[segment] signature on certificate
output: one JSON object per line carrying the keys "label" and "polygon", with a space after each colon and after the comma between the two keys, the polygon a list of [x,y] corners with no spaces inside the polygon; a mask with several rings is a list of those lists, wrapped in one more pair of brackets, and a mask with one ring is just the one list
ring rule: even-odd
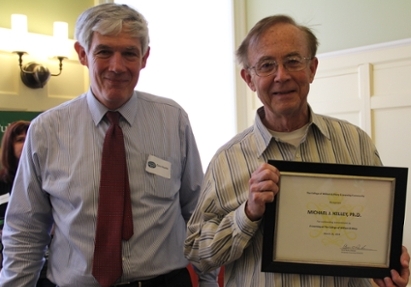
{"label": "signature on certificate", "polygon": [[365,251],[377,251],[377,250],[367,247],[367,245],[358,244],[356,245],[352,245],[344,244],[341,248],[341,252],[344,253],[358,254],[362,254]]}

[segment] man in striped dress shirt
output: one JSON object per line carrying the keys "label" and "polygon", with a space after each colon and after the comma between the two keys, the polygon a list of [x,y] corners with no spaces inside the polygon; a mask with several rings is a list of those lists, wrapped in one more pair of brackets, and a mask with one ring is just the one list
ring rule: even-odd
{"label": "man in striped dress shirt", "polygon": [[[255,25],[237,50],[237,58],[242,66],[241,75],[251,90],[257,94],[263,105],[257,112],[254,125],[239,134],[218,150],[210,163],[206,173],[199,202],[188,224],[187,237],[185,243],[185,256],[202,271],[208,271],[225,265],[225,287],[283,286],[322,287],[344,286],[355,287],[371,286],[371,279],[282,273],[261,272],[261,262],[263,239],[262,220],[266,203],[272,202],[279,189],[278,184],[280,173],[274,166],[267,164],[268,159],[296,161],[382,166],[378,152],[368,135],[359,128],[347,122],[316,114],[312,110],[307,101],[310,85],[314,78],[318,63],[316,56],[318,40],[309,28],[299,25],[290,17],[283,15],[277,15],[263,19]],[[373,280],[380,286],[406,286],[409,279],[409,254],[404,246],[401,258],[401,273],[393,270],[390,278],[378,279]]]}
{"label": "man in striped dress shirt", "polygon": [[[192,287],[191,277],[187,268],[188,262],[183,253],[186,225],[197,202],[203,175],[200,157],[187,113],[173,100],[134,90],[137,84],[141,70],[145,67],[150,50],[147,22],[141,14],[127,5],[108,3],[91,7],[82,13],[76,23],[76,49],[80,62],[88,68],[90,77],[90,90],[72,100],[44,112],[31,123],[23,151],[8,209],[3,233],[4,251],[4,264],[0,276],[0,287],[30,287],[35,286],[43,261],[45,248],[50,239],[49,232],[54,222],[54,236],[51,242],[47,277],[59,287],[135,286],[150,287]],[[108,279],[104,278],[114,267],[113,260],[94,260],[97,216],[102,196],[99,192],[101,174],[103,142],[111,121],[105,116],[109,110],[120,113],[119,125],[123,133],[127,171],[129,184],[133,233],[130,238],[117,242],[122,246],[108,243],[103,250],[121,249],[112,256],[120,259],[121,270]],[[217,271],[199,275],[199,287],[217,287]],[[97,275],[92,269],[104,263],[109,268]],[[108,226],[112,220],[107,219],[103,227]],[[113,172],[119,166],[111,165]],[[113,158],[119,154],[112,153]]]}

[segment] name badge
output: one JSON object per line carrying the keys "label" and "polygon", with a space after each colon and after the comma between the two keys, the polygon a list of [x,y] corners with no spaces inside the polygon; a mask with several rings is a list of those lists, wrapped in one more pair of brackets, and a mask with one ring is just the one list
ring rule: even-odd
{"label": "name badge", "polygon": [[0,196],[0,205],[8,202],[10,197],[9,193],[7,193],[5,194]]}
{"label": "name badge", "polygon": [[158,175],[162,177],[170,179],[171,177],[171,163],[167,161],[161,159],[152,155],[149,155],[146,165],[146,169],[145,170],[150,173]]}

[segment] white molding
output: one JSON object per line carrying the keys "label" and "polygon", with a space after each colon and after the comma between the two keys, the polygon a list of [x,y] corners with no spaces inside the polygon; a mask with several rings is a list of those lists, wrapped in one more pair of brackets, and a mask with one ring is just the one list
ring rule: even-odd
{"label": "white molding", "polygon": [[[251,125],[254,121],[256,96],[248,87],[243,80],[240,75],[241,67],[238,65],[236,65],[235,74],[235,79],[236,99],[237,105],[236,109],[237,113],[237,131],[240,132]],[[234,33],[234,37],[235,49],[237,49],[247,34],[247,17],[246,0],[232,0],[233,5]]]}
{"label": "white molding", "polygon": [[358,77],[359,89],[358,94],[362,104],[360,112],[360,126],[369,134],[371,138],[373,138],[372,129],[372,114],[370,102],[371,102],[372,77],[373,67],[371,63],[366,63],[358,66]]}
{"label": "white molding", "polygon": [[373,51],[382,50],[389,48],[401,47],[403,46],[410,45],[411,43],[411,38],[405,38],[407,39],[403,39],[394,41],[375,44],[371,45],[356,47],[357,48],[346,49],[330,52],[325,53],[321,53],[317,55],[318,58],[323,59],[330,58],[343,55],[356,54],[360,53]]}

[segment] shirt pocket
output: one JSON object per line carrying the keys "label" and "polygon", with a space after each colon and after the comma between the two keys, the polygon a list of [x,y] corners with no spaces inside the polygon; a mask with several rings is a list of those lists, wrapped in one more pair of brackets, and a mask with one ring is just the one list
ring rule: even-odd
{"label": "shirt pocket", "polygon": [[129,169],[133,174],[129,176],[131,185],[136,187],[137,193],[141,193],[142,197],[147,197],[151,199],[174,200],[179,191],[181,185],[180,170],[179,164],[171,157],[161,157],[157,155],[143,154],[139,154],[138,157],[139,167],[132,167]]}

